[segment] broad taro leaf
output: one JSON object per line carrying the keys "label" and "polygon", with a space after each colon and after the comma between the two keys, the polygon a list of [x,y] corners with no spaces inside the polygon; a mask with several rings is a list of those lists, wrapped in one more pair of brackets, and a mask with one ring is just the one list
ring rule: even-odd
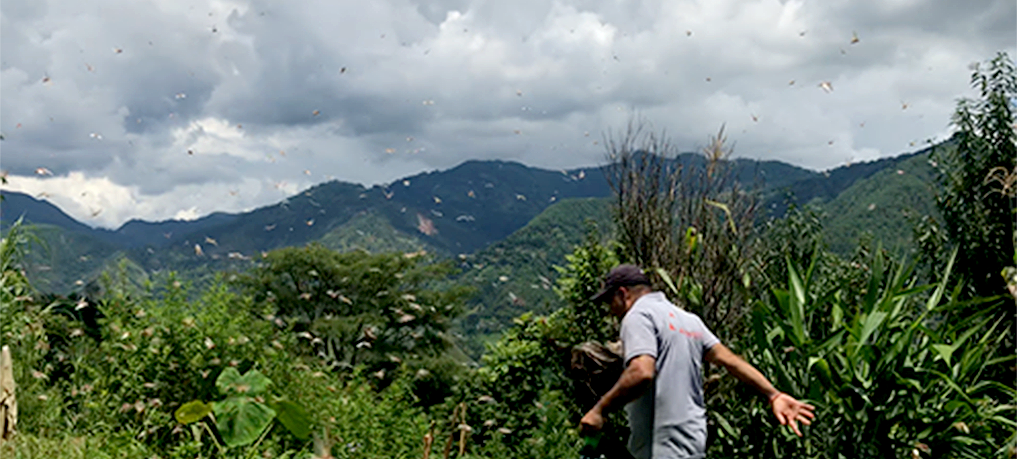
{"label": "broad taro leaf", "polygon": [[250,397],[234,396],[214,404],[214,409],[217,427],[220,434],[227,447],[232,447],[246,445],[255,441],[269,426],[276,414],[274,410]]}
{"label": "broad taro leaf", "polygon": [[291,401],[281,400],[272,404],[272,407],[276,413],[279,421],[295,436],[299,439],[304,440],[309,439],[311,432],[311,422],[306,412],[302,406]]}
{"label": "broad taro leaf", "polygon": [[211,403],[206,404],[199,400],[195,400],[184,404],[177,409],[174,414],[176,420],[182,424],[189,424],[197,421],[203,418],[213,411],[213,404]]}
{"label": "broad taro leaf", "polygon": [[263,393],[272,382],[272,381],[257,370],[251,370],[241,376],[235,367],[226,367],[220,374],[216,381],[216,386],[222,395],[258,395]]}

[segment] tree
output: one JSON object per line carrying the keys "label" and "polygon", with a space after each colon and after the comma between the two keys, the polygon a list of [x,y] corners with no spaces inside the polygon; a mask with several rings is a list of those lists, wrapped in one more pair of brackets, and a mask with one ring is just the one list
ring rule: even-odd
{"label": "tree", "polygon": [[948,241],[959,248],[955,269],[967,286],[969,295],[992,296],[1004,293],[1006,284],[1000,274],[1004,268],[1016,262],[1014,220],[1017,215],[1013,198],[1008,195],[1006,184],[1010,174],[1017,174],[1017,133],[1014,104],[1017,99],[1017,71],[1013,60],[1002,51],[985,65],[974,65],[970,83],[979,93],[978,99],[959,99],[953,118],[955,147],[941,147],[934,152],[933,159],[938,172],[939,195],[936,202],[943,217]]}
{"label": "tree", "polygon": [[237,280],[257,301],[271,304],[282,324],[289,320],[294,329],[313,342],[319,354],[335,366],[348,369],[363,363],[370,371],[396,368],[403,359],[421,359],[440,355],[453,344],[449,332],[451,320],[461,313],[463,300],[469,291],[466,287],[457,286],[441,291],[432,289],[436,282],[449,276],[453,269],[450,263],[431,263],[423,253],[394,253],[373,255],[362,251],[338,253],[316,243],[301,248],[291,247],[269,252],[258,267]]}

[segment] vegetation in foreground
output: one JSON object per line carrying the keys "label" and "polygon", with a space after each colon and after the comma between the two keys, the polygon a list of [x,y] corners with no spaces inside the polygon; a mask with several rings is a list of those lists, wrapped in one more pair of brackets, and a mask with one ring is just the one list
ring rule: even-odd
{"label": "vegetation in foreground", "polygon": [[[944,187],[938,205],[946,230],[925,221],[915,236],[923,251],[909,255],[888,253],[878,244],[860,243],[848,258],[825,249],[820,215],[804,208],[759,227],[751,219],[755,197],[720,183],[677,192],[688,199],[668,202],[674,188],[646,188],[639,177],[673,177],[684,172],[654,168],[652,163],[618,163],[616,234],[592,234],[567,257],[554,286],[556,302],[547,315],[524,314],[487,349],[479,365],[471,363],[450,331],[471,292],[442,282],[457,270],[420,252],[383,254],[339,253],[316,245],[270,251],[251,272],[222,275],[200,290],[171,276],[159,284],[132,285],[124,272],[111,272],[95,296],[48,298],[33,291],[21,266],[31,242],[31,229],[13,224],[0,245],[0,343],[13,349],[20,415],[17,436],[0,446],[3,457],[193,458],[198,457],[373,458],[412,457],[551,458],[578,457],[577,419],[594,400],[583,376],[571,370],[572,347],[584,341],[613,341],[617,328],[601,307],[587,301],[603,273],[620,260],[634,259],[656,274],[660,289],[708,320],[720,338],[775,380],[781,389],[801,395],[818,407],[818,420],[801,439],[773,425],[763,402],[711,368],[708,380],[712,456],[773,458],[1012,457],[1017,453],[1017,391],[1014,387],[1014,301],[1015,227],[969,226],[970,221],[1014,221],[1014,157],[976,154],[1013,151],[1014,137],[998,134],[1013,123],[1014,70],[1005,54],[974,75],[983,99],[959,106],[957,122],[965,154],[940,163],[943,180],[989,170],[981,191],[999,191],[1001,206],[957,196],[964,189]],[[607,452],[616,453],[627,433],[622,420],[614,417],[608,428]],[[722,172],[726,154],[720,134],[707,159]],[[984,239],[963,232],[984,231],[995,246],[985,250]],[[636,136],[634,145],[653,146],[654,142]],[[624,203],[646,204],[633,214]]]}

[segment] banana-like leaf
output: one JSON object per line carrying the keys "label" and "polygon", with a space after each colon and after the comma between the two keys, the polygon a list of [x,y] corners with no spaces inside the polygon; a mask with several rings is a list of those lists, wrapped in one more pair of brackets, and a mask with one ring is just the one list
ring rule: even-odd
{"label": "banana-like leaf", "polygon": [[311,420],[302,406],[290,401],[284,400],[280,400],[271,405],[280,423],[299,439],[304,440],[309,439],[311,432]]}
{"label": "banana-like leaf", "polygon": [[223,401],[214,404],[214,410],[216,417],[216,425],[225,444],[229,447],[241,446],[253,443],[269,426],[276,414],[274,410],[262,403],[256,401],[250,397],[230,397]]}
{"label": "banana-like leaf", "polygon": [[250,370],[242,376],[235,367],[226,367],[220,374],[216,381],[216,386],[223,395],[230,395],[235,394],[251,396],[261,394],[265,392],[272,381],[257,370]]}
{"label": "banana-like leaf", "polygon": [[206,416],[213,411],[213,403],[205,403],[199,400],[195,400],[184,404],[177,409],[174,413],[175,419],[181,424],[190,424],[198,421]]}

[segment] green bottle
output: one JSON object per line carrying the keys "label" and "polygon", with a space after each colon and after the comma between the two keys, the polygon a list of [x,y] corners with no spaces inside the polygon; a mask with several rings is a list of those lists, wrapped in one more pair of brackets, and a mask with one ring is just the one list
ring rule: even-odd
{"label": "green bottle", "polygon": [[580,455],[581,459],[595,459],[604,457],[598,450],[602,436],[602,432],[597,432],[584,438],[584,444],[580,451]]}

